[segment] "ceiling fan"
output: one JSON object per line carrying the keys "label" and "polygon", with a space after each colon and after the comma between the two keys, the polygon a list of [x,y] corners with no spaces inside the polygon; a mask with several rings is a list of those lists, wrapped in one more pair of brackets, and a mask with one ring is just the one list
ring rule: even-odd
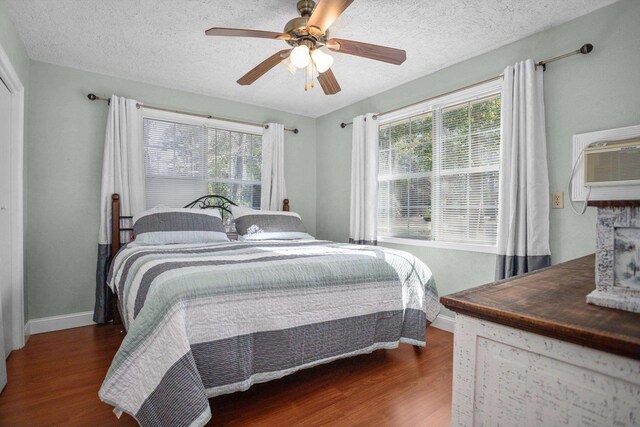
{"label": "ceiling fan", "polygon": [[307,79],[311,80],[311,87],[316,76],[325,94],[330,95],[338,93],[341,89],[331,69],[333,58],[320,49],[325,47],[331,51],[363,57],[398,65],[402,64],[406,59],[406,52],[403,50],[355,41],[333,38],[329,38],[329,28],[333,23],[354,0],[320,0],[317,5],[313,0],[301,0],[296,3],[301,16],[291,20],[286,24],[283,32],[274,32],[257,30],[213,27],[205,32],[208,36],[230,36],[264,38],[284,41],[292,47],[275,53],[236,81],[241,85],[250,85],[282,61],[292,73],[298,68],[305,69],[305,90],[307,90]]}

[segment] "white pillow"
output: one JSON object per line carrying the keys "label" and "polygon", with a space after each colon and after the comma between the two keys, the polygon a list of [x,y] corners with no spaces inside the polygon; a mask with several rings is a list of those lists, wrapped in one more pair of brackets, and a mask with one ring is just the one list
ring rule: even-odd
{"label": "white pillow", "polygon": [[231,210],[235,223],[237,232],[239,236],[239,240],[249,241],[254,240],[284,240],[307,239],[313,239],[315,238],[307,233],[299,214],[294,212],[276,211],[256,210],[244,207],[231,206]]}

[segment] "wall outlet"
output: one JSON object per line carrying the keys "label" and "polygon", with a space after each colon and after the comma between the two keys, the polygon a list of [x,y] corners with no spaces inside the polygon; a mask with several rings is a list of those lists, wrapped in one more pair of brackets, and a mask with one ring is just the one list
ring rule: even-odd
{"label": "wall outlet", "polygon": [[556,192],[552,193],[552,208],[555,209],[563,209],[564,207],[564,193],[562,192]]}

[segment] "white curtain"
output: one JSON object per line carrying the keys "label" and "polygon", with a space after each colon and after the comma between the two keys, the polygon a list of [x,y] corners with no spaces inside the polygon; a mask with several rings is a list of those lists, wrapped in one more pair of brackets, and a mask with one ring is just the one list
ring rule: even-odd
{"label": "white curtain", "polygon": [[111,320],[111,292],[106,285],[107,268],[110,256],[111,236],[111,195],[117,192],[120,196],[121,214],[127,216],[133,216],[144,209],[144,185],[145,179],[144,164],[143,127],[142,111],[135,100],[112,96],[110,102],[105,137],[102,171],[102,180],[100,196],[100,224],[98,242],[98,259],[96,279],[96,302],[94,310],[94,320],[98,323],[104,323]]}
{"label": "white curtain", "polygon": [[366,115],[358,116],[353,119],[352,142],[351,196],[350,215],[350,243],[363,244],[377,244],[377,202],[378,180],[378,123],[371,113]]}
{"label": "white curtain", "polygon": [[543,91],[543,70],[536,67],[532,58],[507,67],[504,71],[501,108],[502,138],[500,181],[500,199],[498,229],[498,255],[496,269],[496,279],[511,277],[550,265],[549,232],[549,189],[545,127],[545,117]]}
{"label": "white curtain", "polygon": [[283,201],[286,197],[286,189],[284,167],[284,126],[281,124],[269,123],[263,135],[262,144],[262,167],[261,210],[282,210]]}

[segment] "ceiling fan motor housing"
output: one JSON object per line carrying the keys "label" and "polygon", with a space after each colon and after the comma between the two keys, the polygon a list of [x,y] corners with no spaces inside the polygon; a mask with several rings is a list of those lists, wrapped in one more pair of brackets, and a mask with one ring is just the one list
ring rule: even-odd
{"label": "ceiling fan motor housing", "polygon": [[304,44],[311,48],[315,48],[317,42],[325,43],[328,38],[328,31],[310,33],[307,27],[308,20],[316,6],[315,2],[311,0],[300,0],[297,4],[297,8],[301,15],[289,21],[285,26],[283,32],[292,36],[292,39],[286,41],[288,44],[295,47]]}

